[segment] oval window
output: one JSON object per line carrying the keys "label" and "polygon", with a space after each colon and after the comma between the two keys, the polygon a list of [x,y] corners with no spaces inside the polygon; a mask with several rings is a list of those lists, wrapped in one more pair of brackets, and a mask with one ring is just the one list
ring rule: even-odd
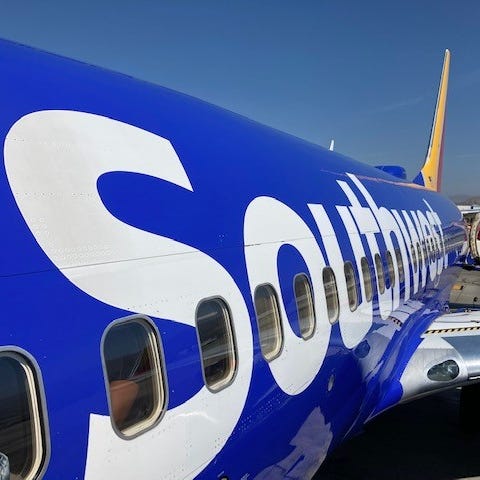
{"label": "oval window", "polygon": [[365,293],[365,300],[369,303],[373,297],[373,293],[371,273],[370,267],[368,261],[366,257],[362,257],[361,262],[362,273],[364,285]]}
{"label": "oval window", "polygon": [[351,262],[346,262],[344,265],[344,270],[346,282],[348,299],[349,303],[349,307],[352,312],[355,311],[358,305],[358,295],[357,291],[356,278],[354,268]]}
{"label": "oval window", "polygon": [[295,277],[294,286],[297,312],[301,335],[305,340],[309,338],[313,335],[315,327],[315,316],[311,286],[308,277],[304,274],[300,274]]}
{"label": "oval window", "polygon": [[280,316],[276,292],[271,285],[265,284],[257,287],[254,294],[254,299],[255,309],[259,333],[260,343],[262,353],[266,360],[270,361],[277,357],[281,350],[283,342],[283,334],[281,326]]}
{"label": "oval window", "polygon": [[229,385],[233,379],[236,368],[236,357],[234,339],[229,310],[225,302],[219,298],[215,298],[202,301],[197,308],[196,319],[196,323],[200,347],[203,370],[206,386],[213,391],[218,391]]}
{"label": "oval window", "polygon": [[37,374],[31,362],[23,355],[13,351],[0,351],[0,376],[1,380],[0,399],[0,450],[9,460],[11,479],[20,480],[30,480],[36,478],[44,466],[47,447],[45,420],[42,415],[43,408],[39,391],[39,382]]}
{"label": "oval window", "polygon": [[323,270],[323,281],[325,290],[327,309],[328,317],[329,321],[333,324],[338,320],[339,314],[339,303],[337,286],[334,272],[331,267],[325,267]]}
{"label": "oval window", "polygon": [[377,274],[377,278],[379,293],[382,294],[385,292],[385,279],[384,275],[383,264],[380,256],[377,252],[374,257],[375,265]]}
{"label": "oval window", "polygon": [[118,433],[125,437],[134,437],[152,427],[159,419],[165,409],[166,398],[165,377],[160,355],[160,344],[155,329],[146,318],[136,317],[115,322],[109,327],[104,335],[103,346],[104,367],[110,411],[112,422]]}

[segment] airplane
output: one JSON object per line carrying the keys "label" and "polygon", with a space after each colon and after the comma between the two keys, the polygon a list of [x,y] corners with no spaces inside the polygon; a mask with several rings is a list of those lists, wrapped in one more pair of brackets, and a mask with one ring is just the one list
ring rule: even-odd
{"label": "airplane", "polygon": [[428,152],[423,166],[412,182],[398,165],[376,168],[183,94],[96,67],[2,40],[0,44],[0,136],[3,141],[3,166],[0,179],[2,214],[1,260],[0,401],[0,479],[119,479],[310,479],[330,452],[379,414],[398,404],[442,389],[463,386],[466,400],[479,399],[474,386],[480,377],[478,313],[447,313],[449,292],[461,267],[456,262],[467,242],[465,226],[457,206],[441,194],[444,126],[450,55],[446,50]]}

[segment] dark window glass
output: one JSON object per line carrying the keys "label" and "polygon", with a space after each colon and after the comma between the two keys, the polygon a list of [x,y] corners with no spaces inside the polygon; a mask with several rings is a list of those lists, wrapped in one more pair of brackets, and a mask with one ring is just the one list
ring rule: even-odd
{"label": "dark window glass", "polygon": [[373,293],[372,284],[371,273],[368,261],[366,257],[362,257],[361,262],[362,273],[365,291],[365,298],[367,302],[371,301],[373,297]]}
{"label": "dark window glass", "polygon": [[159,354],[159,343],[153,327],[146,320],[137,318],[118,323],[110,327],[105,336],[103,346],[103,350],[110,403],[110,410],[112,421],[119,431],[126,436],[134,436],[152,426],[159,418],[165,405],[165,397],[164,376]]}
{"label": "dark window glass", "polygon": [[313,301],[312,291],[310,283],[306,275],[300,274],[295,277],[294,287],[297,312],[301,335],[304,339],[308,339],[313,335],[315,326],[315,315]]}
{"label": "dark window glass", "polygon": [[395,284],[395,273],[393,259],[391,253],[387,250],[386,256],[387,260],[387,268],[389,277],[390,285],[393,288]]}
{"label": "dark window glass", "polygon": [[377,273],[377,278],[378,288],[381,295],[385,292],[385,280],[384,275],[383,264],[380,256],[377,252],[374,257],[375,264]]}
{"label": "dark window glass", "polygon": [[330,267],[325,267],[323,270],[323,281],[325,290],[326,298],[327,311],[329,320],[332,324],[336,322],[339,316],[339,304],[338,293],[335,275],[333,271]]}
{"label": "dark window glass", "polygon": [[256,288],[254,296],[254,300],[257,320],[259,331],[260,343],[262,352],[266,360],[272,360],[280,353],[283,341],[279,310],[276,293],[272,286],[268,285],[261,285]]}
{"label": "dark window glass", "polygon": [[19,480],[34,478],[35,474],[41,469],[45,454],[44,436],[39,408],[39,398],[33,370],[28,361],[21,356],[13,352],[1,352],[0,357],[0,377],[1,381],[0,396],[0,452],[7,456],[10,464],[11,479]]}
{"label": "dark window glass", "polygon": [[349,303],[349,307],[352,312],[355,311],[358,305],[358,300],[357,283],[355,273],[353,266],[351,262],[346,262],[344,265],[344,270],[346,282],[348,299]]}
{"label": "dark window glass", "polygon": [[398,247],[395,251],[396,259],[398,267],[399,275],[399,281],[400,283],[404,282],[405,277],[404,270],[403,261],[401,252],[399,248]]}
{"label": "dark window glass", "polygon": [[201,302],[197,310],[196,321],[202,359],[203,368],[206,385],[213,391],[217,391],[228,385],[234,376],[236,364],[234,341],[229,311],[227,306],[223,300],[219,299],[212,299]]}

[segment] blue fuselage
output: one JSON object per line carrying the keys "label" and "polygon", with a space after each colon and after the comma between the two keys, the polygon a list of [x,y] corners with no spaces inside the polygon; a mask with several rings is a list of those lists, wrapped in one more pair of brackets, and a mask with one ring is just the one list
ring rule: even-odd
{"label": "blue fuselage", "polygon": [[[44,479],[83,478],[101,478],[108,474],[106,463],[96,467],[86,454],[93,444],[91,416],[110,416],[102,361],[101,340],[109,323],[137,313],[147,316],[157,328],[163,350],[168,401],[164,409],[172,414],[206,387],[195,323],[164,315],[154,316],[147,303],[114,304],[84,287],[70,273],[77,268],[108,290],[108,274],[99,283],[94,267],[79,254],[62,263],[45,247],[50,237],[65,235],[64,246],[75,236],[75,216],[62,227],[49,225],[48,216],[31,217],[34,207],[23,203],[24,196],[40,197],[76,190],[75,176],[69,177],[69,153],[82,140],[68,123],[58,142],[59,160],[38,168],[49,169],[41,188],[34,165],[36,151],[47,152],[46,144],[55,140],[55,128],[38,149],[33,148],[17,162],[19,135],[30,131],[12,128],[27,115],[52,111],[80,112],[135,127],[170,141],[193,188],[185,188],[165,178],[133,169],[113,168],[97,177],[96,188],[106,213],[133,230],[168,239],[200,252],[232,278],[250,319],[231,316],[236,336],[244,335],[236,325],[242,320],[254,343],[238,347],[237,366],[252,365],[236,376],[225,391],[245,381],[243,404],[228,436],[203,457],[188,453],[209,448],[195,443],[198,407],[183,427],[182,479],[194,473],[200,478],[305,478],[313,473],[331,449],[373,416],[398,403],[402,395],[399,379],[426,328],[444,309],[455,274],[454,262],[462,245],[464,232],[459,210],[445,197],[343,156],[178,93],[153,85],[0,41],[0,136],[5,144],[4,167],[0,175],[3,234],[1,238],[1,319],[0,346],[17,346],[36,360],[43,383],[49,454]],[[278,357],[269,362],[262,354],[252,293],[263,275],[256,250],[269,243],[270,233],[276,227],[282,233],[273,259],[284,332],[290,331],[306,345],[300,334],[293,285],[296,274],[305,273],[310,279],[324,267],[313,260],[316,255],[332,267],[338,280],[345,272],[337,266],[349,261],[354,265],[363,318],[350,317],[348,299],[339,295],[339,319],[332,324],[316,310],[326,351],[315,367],[307,369],[308,357],[299,357],[287,341]],[[199,273],[184,254],[167,254],[169,265],[180,255],[177,272],[184,280],[184,288],[162,300],[165,305],[183,301]],[[358,251],[362,249],[372,271],[373,300],[366,302]],[[386,283],[381,306],[373,243],[381,254]],[[162,457],[175,457],[174,453],[152,450],[149,459],[162,479]],[[395,259],[395,287],[388,274],[387,249]],[[147,468],[135,466],[135,457],[131,459],[137,478],[152,478]],[[117,258],[126,268],[137,269],[136,258]],[[212,425],[223,422],[222,405],[216,406]],[[68,202],[58,195],[55,204],[61,217]],[[313,280],[313,297],[323,298],[326,292]],[[308,240],[312,256],[305,259],[300,240]],[[162,425],[166,417],[149,434],[170,435]],[[116,439],[132,447],[142,439],[142,434],[132,440]],[[30,191],[25,168],[33,175]],[[299,239],[293,226],[308,235]],[[106,248],[99,232],[98,249]],[[157,284],[159,296],[168,285]],[[399,271],[398,258],[402,260],[403,282]],[[335,235],[330,230],[322,218],[328,218]],[[269,217],[268,204],[277,208]],[[418,236],[419,251],[412,232]]]}

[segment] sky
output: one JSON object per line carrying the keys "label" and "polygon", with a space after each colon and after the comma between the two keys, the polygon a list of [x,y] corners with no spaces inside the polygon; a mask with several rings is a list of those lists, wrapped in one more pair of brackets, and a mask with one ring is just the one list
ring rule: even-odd
{"label": "sky", "polygon": [[424,162],[445,47],[452,51],[445,145],[443,191],[449,195],[480,195],[480,0],[404,0],[395,2],[382,0],[154,0],[82,0],[0,0],[0,37],[101,66],[189,94],[315,143],[327,146],[334,137],[336,151],[370,164],[394,164],[404,166],[412,179]]}

